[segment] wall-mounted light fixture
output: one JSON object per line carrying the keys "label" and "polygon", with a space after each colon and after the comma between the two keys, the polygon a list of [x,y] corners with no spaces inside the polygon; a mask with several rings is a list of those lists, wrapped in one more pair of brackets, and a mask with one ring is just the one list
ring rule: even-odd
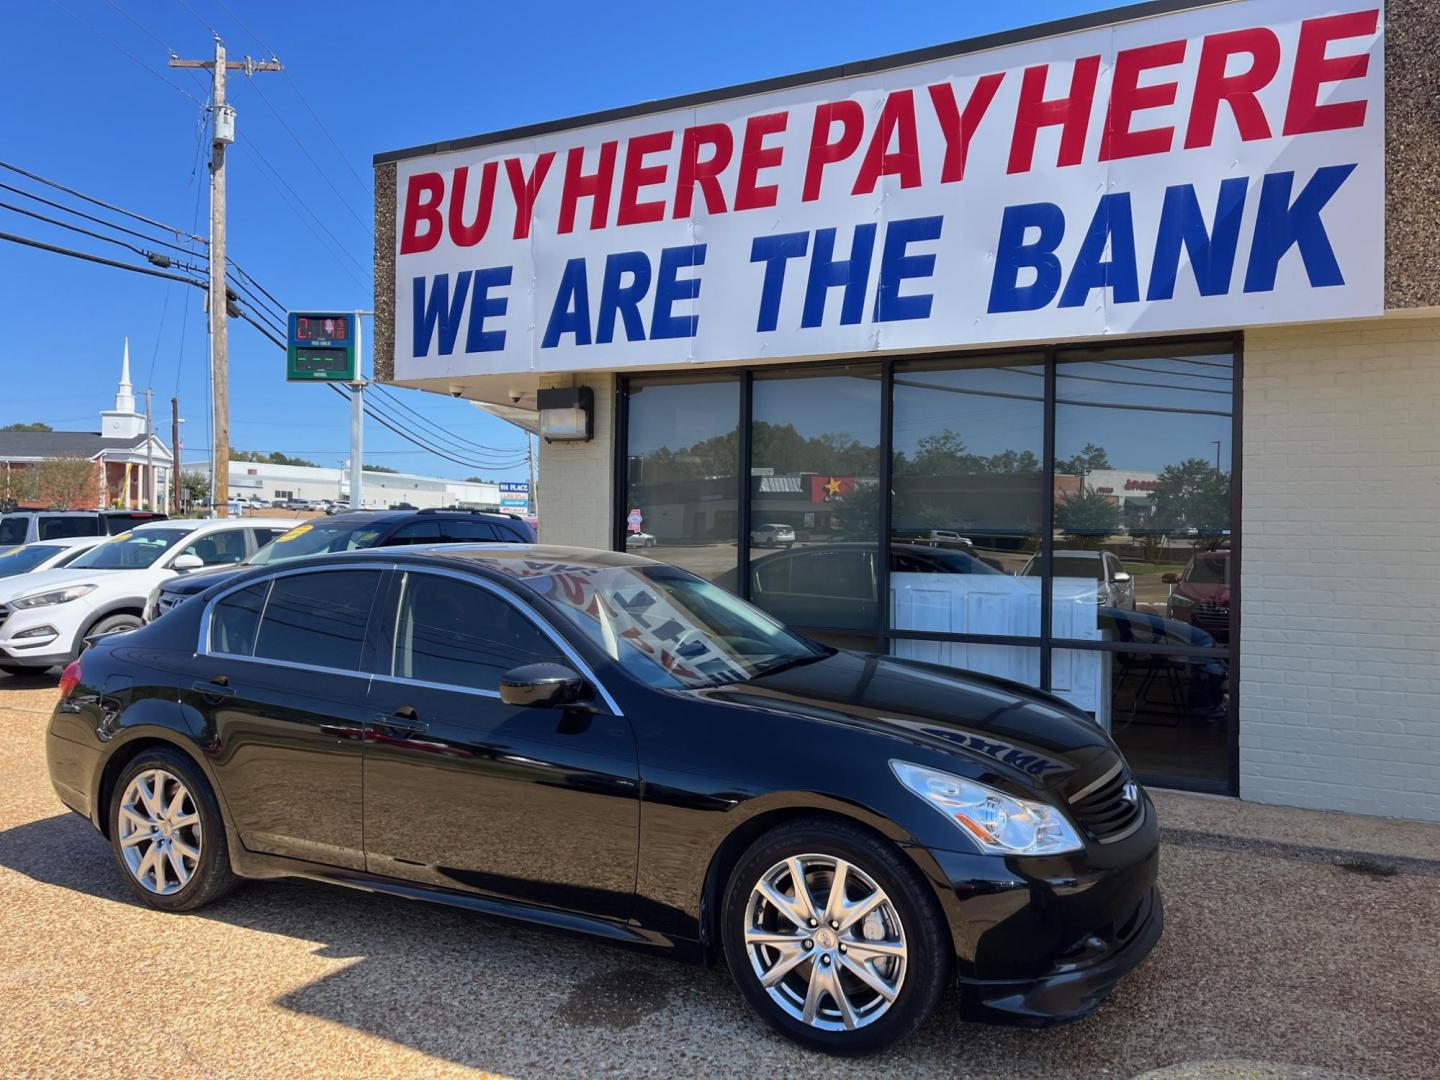
{"label": "wall-mounted light fixture", "polygon": [[593,437],[594,396],[591,387],[582,386],[567,388],[539,389],[537,396],[541,435],[549,442],[566,441],[590,441]]}

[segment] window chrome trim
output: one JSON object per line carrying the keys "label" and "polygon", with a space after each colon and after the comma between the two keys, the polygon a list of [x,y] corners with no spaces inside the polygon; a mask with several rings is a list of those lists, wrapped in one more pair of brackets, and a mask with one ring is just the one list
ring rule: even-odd
{"label": "window chrome trim", "polygon": [[213,656],[275,664],[298,669],[371,677],[372,673],[361,670],[336,669],[322,666],[218,651],[210,648],[210,633],[215,606],[232,595],[262,583],[267,586],[264,602],[257,618],[257,645],[258,641],[258,627],[267,609],[274,582],[280,578],[303,573],[316,573],[359,570],[382,573],[398,568],[392,564],[363,563],[354,566],[332,565],[308,567],[300,566],[278,571],[259,581],[249,581],[229,587],[208,602],[201,616],[196,651],[196,656]]}
{"label": "window chrome trim", "polygon": [[[589,682],[613,714],[623,718],[624,713],[608,690],[574,648],[543,616],[517,594],[477,575],[470,575],[445,567],[432,567],[408,565],[397,565],[392,568],[405,574],[426,574],[452,578],[488,591],[519,611],[549,639],[575,668],[578,674]],[[438,684],[390,676],[376,675],[383,680],[500,698],[499,692],[446,684]],[[395,614],[398,621],[399,603],[397,599]],[[393,671],[393,650],[390,664]]]}
{"label": "window chrome trim", "polygon": [[[570,643],[522,598],[482,577],[468,574],[444,567],[429,567],[391,563],[366,563],[355,565],[298,566],[279,571],[262,580],[269,585],[279,578],[298,574],[356,570],[393,571],[404,574],[421,573],[447,577],[485,589],[517,609],[553,643],[581,676],[591,684],[613,715],[622,718],[625,714],[609,691]],[[209,601],[200,619],[196,655],[274,664],[290,668],[364,677],[374,680],[464,693],[499,700],[499,692],[448,684],[440,684],[364,671],[352,671],[211,650],[209,645],[214,606],[234,594],[261,582],[249,581],[227,588]],[[262,619],[271,592],[267,588],[266,599],[260,614]],[[397,596],[393,617],[398,618],[399,600]],[[393,664],[393,644],[389,663]]]}

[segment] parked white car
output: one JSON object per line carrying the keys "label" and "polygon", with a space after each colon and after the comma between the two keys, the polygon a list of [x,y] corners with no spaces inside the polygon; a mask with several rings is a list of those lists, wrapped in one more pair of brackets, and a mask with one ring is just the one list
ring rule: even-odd
{"label": "parked white car", "polygon": [[11,674],[38,671],[68,663],[80,653],[87,636],[139,627],[147,598],[154,586],[173,575],[205,567],[239,563],[272,538],[275,530],[296,526],[301,522],[265,519],[262,524],[252,520],[169,520],[143,525],[92,547],[64,568],[0,579],[0,670]]}
{"label": "parked white car", "polygon": [[777,523],[760,524],[750,532],[751,544],[756,547],[782,547],[789,548],[797,541],[793,526]]}
{"label": "parked white car", "polygon": [[0,549],[0,579],[25,574],[63,568],[84,552],[97,545],[108,540],[109,536],[73,536],[33,542],[18,546]]}
{"label": "parked white car", "polygon": [[[1119,558],[1107,549],[1098,551],[1064,549],[1053,552],[1054,574],[1056,578],[1075,578],[1097,582],[1094,600],[1097,605],[1135,611],[1135,584],[1131,574],[1124,570]],[[1039,576],[1041,569],[1041,558],[1037,555],[1031,558],[1020,572],[1019,576]]]}

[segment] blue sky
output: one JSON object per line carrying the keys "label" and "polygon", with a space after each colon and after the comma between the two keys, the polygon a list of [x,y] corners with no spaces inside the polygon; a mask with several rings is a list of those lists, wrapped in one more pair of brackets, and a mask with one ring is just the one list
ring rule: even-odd
{"label": "blue sky", "polygon": [[[658,3],[290,2],[271,0],[31,0],[6,10],[6,61],[0,71],[0,159],[182,229],[206,233],[201,73],[169,70],[167,47],[187,57],[210,56],[212,30],[223,36],[232,57],[277,53],[287,72],[230,79],[241,137],[228,163],[231,257],[289,308],[371,308],[370,156],[376,152],[675,95],[968,37],[1115,5],[1077,0],[1034,0],[1025,4],[729,1],[723,8]],[[200,291],[0,242],[0,424],[41,419],[59,429],[90,430],[113,397],[124,337],[129,336],[136,391],[153,386],[158,421],[168,427],[169,398],[179,393],[188,461],[206,446],[206,340]],[[348,454],[348,405],[322,387],[286,385],[280,352],[245,324],[231,320],[231,442],[239,448],[283,451],[335,466]],[[524,468],[495,468],[524,452],[521,433],[465,404],[408,391],[391,391],[457,441],[445,443],[462,464],[424,453],[368,422],[366,461],[417,473],[520,477]],[[130,253],[0,209],[0,230],[126,260]],[[52,212],[11,192],[0,191],[0,201]],[[1,169],[0,183],[43,190]]]}

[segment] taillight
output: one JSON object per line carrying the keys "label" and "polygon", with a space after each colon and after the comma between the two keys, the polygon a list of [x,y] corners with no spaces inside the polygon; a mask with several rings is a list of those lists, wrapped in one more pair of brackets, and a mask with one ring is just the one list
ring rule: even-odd
{"label": "taillight", "polygon": [[61,701],[69,698],[81,681],[81,661],[77,659],[65,666],[60,677],[59,686]]}

